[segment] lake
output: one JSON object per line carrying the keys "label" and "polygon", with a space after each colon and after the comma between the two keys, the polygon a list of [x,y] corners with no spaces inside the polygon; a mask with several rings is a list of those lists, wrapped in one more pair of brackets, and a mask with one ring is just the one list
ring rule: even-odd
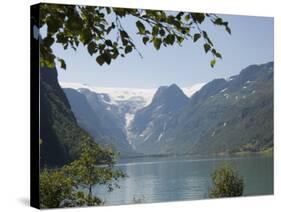
{"label": "lake", "polygon": [[243,196],[258,195],[266,195],[273,194],[273,157],[267,156],[250,156],[246,157],[235,157],[203,158],[193,159],[181,157],[140,158],[122,159],[115,165],[124,171],[128,177],[121,179],[118,183],[120,187],[109,193],[104,186],[96,186],[93,191],[96,196],[100,197],[105,201],[105,205],[128,204],[139,202],[146,203],[170,201],[191,200],[204,199],[208,198],[208,190],[212,185],[210,176],[216,167],[226,162],[231,162],[238,170],[240,175],[243,176],[245,186]]}

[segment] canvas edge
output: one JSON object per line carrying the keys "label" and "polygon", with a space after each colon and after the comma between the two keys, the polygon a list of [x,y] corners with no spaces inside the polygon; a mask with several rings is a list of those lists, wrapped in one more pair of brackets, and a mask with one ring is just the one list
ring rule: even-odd
{"label": "canvas edge", "polygon": [[38,209],[40,208],[39,191],[39,173],[40,169],[39,136],[39,115],[40,111],[39,106],[39,88],[40,90],[39,81],[39,36],[37,40],[34,37],[34,30],[33,26],[39,24],[39,12],[40,4],[30,5],[30,67],[30,206]]}

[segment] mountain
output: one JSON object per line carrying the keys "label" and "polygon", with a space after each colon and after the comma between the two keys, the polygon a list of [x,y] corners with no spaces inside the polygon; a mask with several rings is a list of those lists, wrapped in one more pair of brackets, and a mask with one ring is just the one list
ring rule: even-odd
{"label": "mountain", "polygon": [[131,125],[129,129],[131,135],[132,143],[135,149],[143,153],[149,154],[158,153],[158,147],[160,148],[162,145],[162,140],[164,139],[167,125],[168,121],[182,108],[188,106],[190,100],[176,84],[171,84],[173,85],[159,87],[153,98],[151,103],[147,106],[137,111]]}
{"label": "mountain", "polygon": [[[216,123],[216,125],[208,130],[204,136],[202,136],[194,147],[197,153],[203,154],[218,153],[231,153],[247,151],[253,152],[265,150],[273,147],[273,62],[261,65],[252,65],[241,71],[241,73],[230,81],[221,93],[214,98],[219,98],[221,94],[227,99],[227,105],[232,105]],[[209,104],[207,101],[205,104]],[[222,106],[227,107],[226,105]]]}
{"label": "mountain", "polygon": [[71,110],[68,100],[58,82],[56,69],[42,68],[40,70],[40,138],[42,142],[40,145],[40,167],[51,166],[60,166],[76,158],[80,151],[80,144],[83,139],[89,135],[83,130],[79,126]]}
{"label": "mountain", "polygon": [[94,92],[98,94],[104,94],[108,96],[109,100],[112,104],[117,104],[120,102],[126,101],[131,99],[138,99],[140,102],[142,106],[144,106],[150,103],[155,93],[155,89],[151,89],[133,88],[125,88],[105,87],[97,87],[85,84],[75,83],[64,82],[60,82],[60,85],[64,88],[71,88],[77,90],[82,89],[86,89],[90,91]]}
{"label": "mountain", "polygon": [[97,137],[104,133],[104,130],[101,125],[101,122],[98,116],[95,111],[93,111],[87,100],[87,99],[84,95],[77,91],[73,89],[67,88],[69,89],[63,89],[63,90],[67,97],[69,101],[71,108],[72,112],[73,112],[78,123],[80,127],[84,129],[92,135],[92,137]]}
{"label": "mountain", "polygon": [[182,90],[185,94],[186,96],[190,98],[194,94],[202,88],[206,83],[197,83],[188,87],[183,87]]}
{"label": "mountain", "polygon": [[[108,87],[98,87],[86,84],[67,82],[59,82],[62,88],[71,88],[77,90],[84,88],[99,94],[107,94],[109,97],[111,102],[114,103],[121,102],[123,101],[136,99],[136,98],[142,102],[142,107],[147,105],[151,103],[153,97],[156,92],[157,88],[130,88]],[[195,84],[187,87],[183,87],[181,88],[183,92],[184,92],[186,96],[190,97],[204,86],[207,83],[197,83]]]}
{"label": "mountain", "polygon": [[[224,79],[215,79],[208,83],[200,83],[188,88],[181,88],[174,84],[167,86],[162,86],[157,89],[113,88],[104,88],[72,83],[61,83],[65,90],[72,108],[80,126],[103,144],[113,144],[121,153],[136,152],[143,154],[178,154],[201,155],[224,154],[241,152],[245,151],[256,152],[273,148],[273,61],[265,64],[248,66],[237,75]],[[74,88],[75,95],[69,95],[67,88]]]}
{"label": "mountain", "polygon": [[[182,108],[178,108],[168,118],[160,119],[158,117],[160,113],[155,110],[151,111],[148,119],[143,113],[142,122],[138,120],[134,120],[134,129],[144,129],[143,126],[151,127],[147,136],[153,136],[151,140],[146,141],[147,137],[140,141],[136,135],[135,143],[141,143],[140,147],[136,144],[136,150],[144,153],[165,154],[218,154],[231,153],[245,151],[251,151],[256,152],[273,147],[273,63],[271,62],[266,64],[250,66],[241,71],[239,75],[230,77],[229,79],[217,79],[210,82],[205,85],[191,97],[187,104],[182,103]],[[151,110],[149,106],[141,110],[144,111]],[[134,132],[138,135],[141,131],[135,130]],[[154,124],[161,126],[159,130]],[[161,129],[162,125],[166,126]]]}
{"label": "mountain", "polygon": [[98,94],[94,92],[87,89],[83,88],[76,90],[68,88],[64,88],[64,91],[70,103],[73,112],[78,122],[79,126],[85,130],[94,138],[96,142],[101,144],[105,146],[109,146],[113,147],[117,151],[124,155],[130,154],[133,152],[126,138],[126,135],[123,129],[124,120],[118,115],[118,109],[115,104],[110,103],[110,100],[107,94]]}
{"label": "mountain", "polygon": [[[129,148],[131,148],[131,136],[130,127],[137,111],[150,104],[156,91],[155,89],[125,88],[96,87],[85,84],[60,82],[60,84],[64,89],[72,106],[72,108],[80,126],[88,132],[95,138],[99,137],[99,143],[112,143],[104,140],[110,140],[110,136],[108,139],[104,139],[109,134],[119,134],[117,139],[122,141],[121,148],[118,142],[114,142],[118,150],[123,151],[128,142],[130,143]],[[184,88],[185,94],[189,96],[193,95],[198,90],[206,83],[199,83],[192,86]],[[81,94],[85,97],[87,102],[85,102],[85,98],[81,98]],[[91,113],[88,111],[89,105],[91,108]],[[78,100],[76,96],[80,96],[81,100]],[[108,129],[109,126],[115,129]],[[90,118],[88,114],[93,114]],[[75,95],[74,97],[74,91],[77,91]],[[101,122],[105,122],[102,126]],[[92,118],[92,121],[87,120]]]}

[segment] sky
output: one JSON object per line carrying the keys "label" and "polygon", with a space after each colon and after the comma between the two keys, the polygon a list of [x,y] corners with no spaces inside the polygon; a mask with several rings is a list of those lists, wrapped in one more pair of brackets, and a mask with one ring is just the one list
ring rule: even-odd
{"label": "sky", "polygon": [[136,33],[135,21],[131,18],[122,20],[123,27],[128,30],[137,47],[143,56],[142,59],[135,51],[124,58],[119,57],[117,60],[113,60],[110,65],[99,66],[95,60],[95,56],[89,56],[86,48],[80,45],[77,51],[71,50],[65,50],[57,44],[52,47],[56,55],[65,59],[67,66],[67,70],[63,70],[58,67],[59,81],[64,82],[75,82],[100,87],[145,88],[156,88],[160,86],[176,83],[179,87],[187,87],[199,83],[205,83],[217,78],[224,78],[238,74],[241,70],[249,65],[266,63],[274,60],[274,27],[273,18],[267,17],[239,16],[229,15],[219,15],[228,22],[233,34],[229,35],[222,27],[215,27],[210,22],[202,24],[202,28],[207,31],[216,48],[222,55],[223,59],[217,61],[215,68],[211,68],[209,64],[212,57],[204,52],[203,45],[201,42],[194,43],[190,41],[185,41],[182,46],[175,45],[164,48],[162,46],[158,52],[151,44],[144,46],[140,38]]}

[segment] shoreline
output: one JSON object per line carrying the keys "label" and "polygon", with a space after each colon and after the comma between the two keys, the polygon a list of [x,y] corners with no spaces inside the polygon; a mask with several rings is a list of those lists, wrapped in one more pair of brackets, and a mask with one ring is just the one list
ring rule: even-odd
{"label": "shoreline", "polygon": [[138,155],[122,156],[117,158],[117,160],[136,159],[140,159],[167,158],[179,158],[196,159],[218,158],[225,157],[239,157],[266,156],[272,157],[274,156],[274,152],[273,148],[268,148],[268,149],[257,152],[244,151],[232,153],[222,153],[212,154],[202,155],[192,154],[194,155],[188,154],[162,154],[142,155]]}

